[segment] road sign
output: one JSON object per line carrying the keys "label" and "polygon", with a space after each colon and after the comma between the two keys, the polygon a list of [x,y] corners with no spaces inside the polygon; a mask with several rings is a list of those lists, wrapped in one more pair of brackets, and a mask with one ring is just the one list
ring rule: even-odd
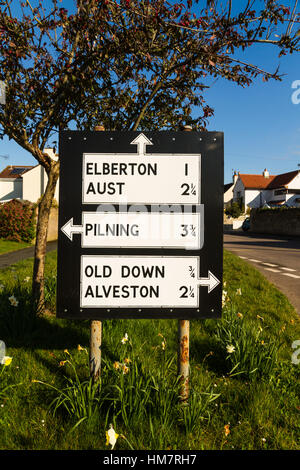
{"label": "road sign", "polygon": [[198,278],[200,257],[152,256],[102,256],[82,255],[81,260],[81,281],[80,306],[93,308],[106,307],[119,307],[121,299],[126,300],[127,307],[142,308],[154,307],[159,308],[163,307],[171,309],[178,308],[192,307],[197,309],[199,304],[199,291],[198,286],[205,286],[210,293],[220,282],[210,271],[207,278]]}
{"label": "road sign", "polygon": [[203,240],[203,221],[201,224],[201,218],[203,218],[203,206],[201,205],[198,213],[184,212],[160,212],[156,213],[142,212],[128,212],[124,213],[116,212],[82,212],[82,225],[74,225],[72,218],[61,228],[62,232],[73,242],[73,234],[81,233],[81,246],[84,248],[101,248],[106,247],[125,248],[129,247],[134,248],[145,248],[149,247],[166,248],[199,249]]}
{"label": "road sign", "polygon": [[65,318],[103,319],[108,318],[214,318],[221,315],[223,223],[223,134],[216,132],[144,132],[94,132],[64,131],[60,134],[60,173],[57,308],[57,316]]}
{"label": "road sign", "polygon": [[[101,204],[105,203],[118,204],[121,200],[129,204],[199,204],[201,187],[200,171],[201,155],[175,155],[169,154],[161,155],[140,153],[136,156],[131,154],[124,155],[116,154],[83,154],[83,191],[82,200],[83,204]],[[170,169],[172,169],[172,178],[170,178]]]}

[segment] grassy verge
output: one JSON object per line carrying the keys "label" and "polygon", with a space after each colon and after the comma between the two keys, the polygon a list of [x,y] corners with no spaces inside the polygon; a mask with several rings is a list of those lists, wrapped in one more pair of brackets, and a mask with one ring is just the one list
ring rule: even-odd
{"label": "grassy verge", "polygon": [[2,254],[14,251],[32,246],[31,244],[23,242],[19,242],[11,241],[3,239],[0,239],[0,254]]}
{"label": "grassy verge", "polygon": [[[176,375],[177,320],[106,320],[103,326],[103,358],[101,383],[93,385],[88,378],[89,321],[63,321],[50,314],[36,320],[32,315],[30,305],[30,283],[32,260],[27,260],[0,272],[0,339],[7,344],[6,354],[13,357],[11,365],[1,369],[0,386],[0,449],[107,449],[105,432],[111,423],[119,436],[115,449],[300,449],[299,406],[299,387],[300,365],[292,362],[293,342],[300,339],[300,322],[294,310],[285,297],[252,267],[230,253],[224,252],[224,314],[222,320],[192,321],[190,353],[191,377],[189,406],[180,406],[177,399],[179,386]],[[55,310],[56,266],[56,252],[47,254],[46,295],[49,311]],[[13,295],[16,299],[13,306],[9,299]]]}

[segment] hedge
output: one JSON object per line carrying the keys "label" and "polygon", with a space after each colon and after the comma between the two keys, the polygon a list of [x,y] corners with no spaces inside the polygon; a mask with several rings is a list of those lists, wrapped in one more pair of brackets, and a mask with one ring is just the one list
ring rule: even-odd
{"label": "hedge", "polygon": [[35,236],[35,205],[27,201],[22,201],[14,199],[6,203],[0,204],[0,238],[13,241],[18,241],[31,242]]}

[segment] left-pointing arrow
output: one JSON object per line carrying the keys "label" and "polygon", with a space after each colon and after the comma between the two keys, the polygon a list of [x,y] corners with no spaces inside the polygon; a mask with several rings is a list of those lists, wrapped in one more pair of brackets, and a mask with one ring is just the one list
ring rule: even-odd
{"label": "left-pointing arrow", "polygon": [[61,228],[62,231],[72,242],[73,238],[73,234],[76,233],[83,233],[83,226],[77,225],[73,225],[73,218],[72,218],[62,227]]}

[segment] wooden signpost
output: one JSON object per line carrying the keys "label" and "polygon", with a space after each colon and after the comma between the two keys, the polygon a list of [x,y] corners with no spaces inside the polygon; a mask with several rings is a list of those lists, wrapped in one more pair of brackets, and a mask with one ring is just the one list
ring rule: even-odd
{"label": "wooden signpost", "polygon": [[[190,319],[216,318],[221,316],[222,302],[223,212],[223,134],[218,132],[97,132],[61,131],[60,136],[60,177],[58,259],[57,316],[64,318],[92,320],[91,327],[95,329],[90,347],[93,352],[91,360],[91,371],[93,375],[99,374],[100,366],[95,349],[101,340],[101,320],[111,318],[177,318],[184,331],[188,333],[189,323],[183,323]],[[181,331],[179,346],[181,358],[188,358],[188,349]]]}

